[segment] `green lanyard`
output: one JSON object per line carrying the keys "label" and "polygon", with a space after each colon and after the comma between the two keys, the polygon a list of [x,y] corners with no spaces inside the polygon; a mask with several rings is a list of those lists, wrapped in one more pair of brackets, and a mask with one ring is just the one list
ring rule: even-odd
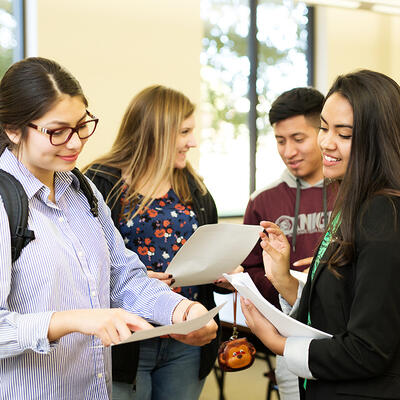
{"label": "green lanyard", "polygon": [[[336,231],[339,223],[340,213],[338,213],[332,222],[331,226],[326,233],[322,241],[315,259],[311,272],[311,281],[313,281],[316,271],[317,270],[321,260],[325,253],[327,248],[331,242],[332,236]],[[307,321],[307,325],[311,326],[311,321],[310,310],[308,310]],[[304,379],[304,389],[306,389],[307,379]]]}

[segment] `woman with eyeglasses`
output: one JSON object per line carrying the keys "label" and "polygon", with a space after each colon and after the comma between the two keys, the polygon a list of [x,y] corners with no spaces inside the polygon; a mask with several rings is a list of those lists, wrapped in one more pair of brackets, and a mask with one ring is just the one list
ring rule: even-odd
{"label": "woman with eyeglasses", "polygon": [[[0,82],[0,168],[13,175],[22,185],[29,199],[28,228],[34,231],[35,237],[22,251],[19,257],[12,263],[10,232],[7,213],[0,198],[0,399],[109,399],[111,395],[111,351],[109,346],[127,338],[132,331],[152,328],[146,319],[155,324],[170,324],[204,314],[206,308],[171,291],[168,286],[148,277],[145,268],[135,253],[126,249],[122,238],[115,228],[108,209],[101,195],[91,183],[92,189],[98,201],[98,217],[92,216],[88,201],[80,189],[79,181],[71,171],[88,138],[94,133],[98,120],[88,110],[88,103],[77,80],[67,71],[55,62],[44,58],[28,58],[11,66]],[[179,338],[187,343],[202,345],[215,338],[217,326],[213,320],[206,327]]]}
{"label": "woman with eyeglasses", "polygon": [[[86,173],[94,182],[110,206],[115,224],[122,234],[127,247],[136,252],[147,268],[149,275],[171,285],[175,280],[165,272],[172,258],[200,225],[217,223],[217,210],[213,199],[204,184],[187,159],[188,151],[197,145],[194,133],[195,128],[194,105],[183,93],[160,85],[154,85],[144,89],[134,97],[127,108],[115,141],[109,153],[95,160]],[[198,399],[206,377],[214,365],[218,348],[218,339],[200,348],[188,345],[167,337],[147,340],[138,344],[127,344],[114,349],[112,353],[113,377],[113,392],[115,400],[160,400],[164,399],[189,400]],[[214,290],[218,290],[214,284],[174,288],[189,300],[197,300],[209,309],[215,306],[213,295]]]}
{"label": "woman with eyeglasses", "polygon": [[400,87],[394,80],[378,72],[360,70],[337,78],[326,97],[321,114],[321,123],[318,140],[323,159],[323,173],[326,178],[340,181],[339,191],[330,222],[313,259],[305,287],[289,274],[289,244],[279,227],[270,222],[261,222],[268,235],[262,234],[263,257],[266,275],[281,294],[283,307],[301,322],[331,334],[332,338],[314,339],[303,337],[283,337],[258,311],[249,301],[242,301],[242,308],[250,329],[275,353],[284,356],[288,369],[301,378],[301,398],[309,400],[320,399],[364,400],[369,399],[400,399],[400,251]]}

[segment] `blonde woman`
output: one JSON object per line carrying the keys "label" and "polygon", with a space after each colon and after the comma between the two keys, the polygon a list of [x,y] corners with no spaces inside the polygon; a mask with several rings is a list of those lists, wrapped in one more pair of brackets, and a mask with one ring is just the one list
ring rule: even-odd
{"label": "blonde woman", "polygon": [[[197,144],[194,135],[195,124],[194,113],[195,107],[184,94],[162,86],[153,86],[145,89],[133,98],[125,113],[116,139],[109,153],[94,161],[86,172],[103,194],[111,209],[115,224],[122,234],[127,247],[136,252],[148,270],[148,275],[163,281],[168,285],[174,284],[173,278],[164,272],[178,250],[200,225],[217,223],[217,211],[212,197],[202,181],[187,160],[187,152]],[[167,337],[148,340],[136,345],[131,344],[113,348],[113,399],[175,399],[189,400],[198,398],[206,377],[214,365],[218,346],[218,339],[202,347],[191,346]],[[191,300],[199,301],[208,309],[214,307],[213,284],[173,289]]]}

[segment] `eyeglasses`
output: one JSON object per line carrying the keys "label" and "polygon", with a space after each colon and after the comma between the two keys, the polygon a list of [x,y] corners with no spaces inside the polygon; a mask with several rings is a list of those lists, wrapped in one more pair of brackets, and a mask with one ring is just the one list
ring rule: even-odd
{"label": "eyeglasses", "polygon": [[42,133],[48,134],[50,137],[50,141],[52,145],[57,146],[62,145],[68,142],[76,131],[80,139],[85,139],[91,136],[94,132],[97,126],[99,120],[92,114],[87,110],[86,111],[87,115],[93,119],[86,121],[82,122],[74,127],[63,127],[55,129],[50,129],[44,128],[32,123],[27,124],[27,126],[31,127]]}

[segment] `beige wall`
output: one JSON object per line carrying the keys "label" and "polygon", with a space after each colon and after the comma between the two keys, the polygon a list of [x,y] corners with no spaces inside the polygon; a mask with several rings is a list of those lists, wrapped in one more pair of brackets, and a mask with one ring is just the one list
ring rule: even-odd
{"label": "beige wall", "polygon": [[390,31],[390,46],[388,50],[391,55],[390,63],[391,61],[391,68],[389,73],[391,77],[395,79],[400,84],[400,16],[391,18]]}
{"label": "beige wall", "polygon": [[[114,138],[124,111],[132,96],[144,87],[156,83],[167,85],[182,91],[190,97],[196,104],[200,104],[200,68],[199,57],[201,49],[202,25],[200,18],[200,0],[67,0],[26,0],[28,6],[28,55],[38,55],[55,59],[65,66],[79,79],[90,102],[90,110],[100,118],[100,124],[95,136],[90,140],[80,159],[80,167],[108,150]],[[328,7],[316,7],[316,86],[325,94],[336,75],[360,68],[370,68],[388,74],[400,83],[400,18],[366,11],[358,11]],[[191,151],[191,158],[196,166],[199,155],[198,151]],[[198,127],[201,119],[197,115]]]}
{"label": "beige wall", "polygon": [[[80,158],[79,166],[84,165],[98,155],[108,150],[114,138],[125,109],[133,95],[146,86],[157,83],[163,84],[184,92],[197,105],[200,100],[200,68],[199,57],[201,49],[202,26],[200,20],[200,0],[56,0],[36,0],[37,24],[32,23],[33,29],[37,31],[37,55],[55,59],[72,72],[81,83],[90,103],[90,110],[100,118],[99,128],[95,135],[88,143]],[[195,153],[194,160],[199,155]]]}
{"label": "beige wall", "polygon": [[375,13],[368,11],[322,7],[316,7],[316,30],[315,34],[316,44],[315,54],[316,60],[316,86],[325,94],[337,75],[361,68],[366,68],[375,70],[389,75],[400,83],[400,17]]}

